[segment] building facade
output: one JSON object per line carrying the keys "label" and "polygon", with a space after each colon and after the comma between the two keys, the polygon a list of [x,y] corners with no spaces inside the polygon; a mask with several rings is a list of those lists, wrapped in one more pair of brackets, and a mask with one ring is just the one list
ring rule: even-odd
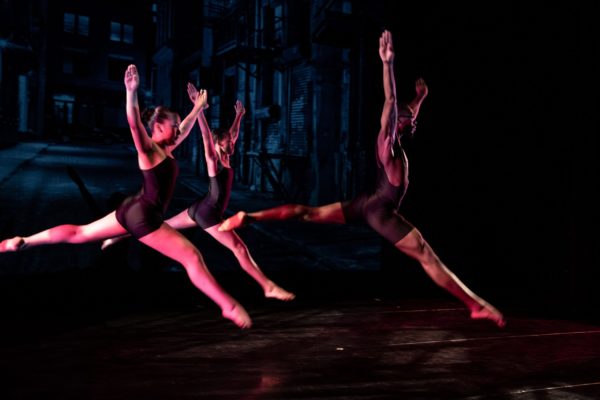
{"label": "building facade", "polygon": [[[244,103],[247,111],[243,123],[235,157],[236,181],[258,191],[269,192],[285,201],[324,203],[349,197],[363,186],[366,160],[365,144],[362,140],[364,113],[356,104],[364,81],[360,76],[363,53],[361,46],[361,25],[357,16],[358,9],[349,1],[308,1],[256,0],[204,1],[192,6],[175,1],[156,1],[162,17],[157,24],[157,48],[153,57],[157,74],[157,100],[189,108],[189,101],[184,94],[185,82],[190,81],[208,90],[210,106],[206,113],[212,127],[228,126],[234,118],[234,104],[237,98]],[[205,165],[197,133],[182,151],[182,156],[195,164],[200,175]]]}
{"label": "building facade", "polygon": [[[151,70],[148,66],[154,43],[154,24],[152,20],[152,5],[149,1],[134,0],[125,8],[114,0],[99,2],[26,0],[3,2],[2,21],[6,29],[0,38],[0,80],[3,133],[16,132],[53,140],[121,140],[127,133],[124,106],[123,74],[128,64],[136,64],[140,72],[142,105],[152,104]],[[136,10],[135,14],[130,13],[132,8]]]}

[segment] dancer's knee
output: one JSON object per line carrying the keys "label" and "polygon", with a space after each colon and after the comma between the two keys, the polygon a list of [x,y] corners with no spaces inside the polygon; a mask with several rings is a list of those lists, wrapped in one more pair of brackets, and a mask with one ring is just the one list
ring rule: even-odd
{"label": "dancer's knee", "polygon": [[414,253],[413,257],[420,263],[427,272],[438,284],[445,279],[447,275],[441,262],[429,244],[425,240],[420,233],[417,234],[415,240]]}
{"label": "dancer's knee", "polygon": [[184,264],[190,265],[189,264],[201,263],[203,262],[203,258],[201,254],[197,249],[193,248],[188,248],[190,249],[186,249],[179,252],[179,260]]}
{"label": "dancer's knee", "polygon": [[84,242],[84,232],[81,226],[76,225],[64,224],[51,229],[49,233],[50,237],[53,242],[62,242],[71,243],[75,244]]}
{"label": "dancer's knee", "polygon": [[283,214],[294,219],[305,220],[307,216],[308,211],[308,207],[298,204],[291,204],[282,209],[284,210]]}
{"label": "dancer's knee", "polygon": [[432,250],[419,231],[414,228],[409,234],[402,239],[396,243],[396,247],[401,251],[414,258],[422,262],[426,262],[431,259],[434,255]]}
{"label": "dancer's knee", "polygon": [[431,264],[435,262],[437,257],[428,243],[424,240],[422,236],[419,235],[420,237],[417,244],[417,257],[420,262],[424,264]]}
{"label": "dancer's knee", "polygon": [[242,242],[240,241],[236,241],[233,245],[231,249],[231,250],[234,254],[236,258],[246,258],[248,255],[248,249],[246,245]]}
{"label": "dancer's knee", "polygon": [[204,260],[202,254],[196,249],[189,249],[182,254],[182,263],[186,269],[195,267],[200,266],[204,266]]}

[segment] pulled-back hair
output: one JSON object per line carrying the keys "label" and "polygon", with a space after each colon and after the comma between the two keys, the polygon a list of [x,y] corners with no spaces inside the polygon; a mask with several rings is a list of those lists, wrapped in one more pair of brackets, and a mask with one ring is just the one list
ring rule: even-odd
{"label": "pulled-back hair", "polygon": [[230,133],[229,129],[221,127],[212,130],[211,132],[214,144],[219,142],[226,137]]}
{"label": "pulled-back hair", "polygon": [[175,113],[166,106],[158,106],[155,108],[148,108],[143,111],[141,115],[142,121],[146,124],[151,132],[155,123],[161,123],[171,118]]}

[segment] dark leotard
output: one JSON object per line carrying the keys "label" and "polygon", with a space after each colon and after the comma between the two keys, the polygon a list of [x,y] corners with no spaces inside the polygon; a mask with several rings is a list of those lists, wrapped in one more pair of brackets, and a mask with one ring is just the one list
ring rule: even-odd
{"label": "dark leotard", "polygon": [[233,169],[224,167],[219,162],[219,170],[215,176],[209,178],[209,186],[208,193],[203,197],[196,201],[193,205],[188,208],[188,214],[203,230],[223,222],[222,216],[228,204],[231,192],[234,174]]}
{"label": "dark leotard", "polygon": [[414,227],[397,212],[408,187],[408,166],[404,152],[401,148],[395,147],[395,153],[403,160],[403,173],[404,175],[401,186],[395,186],[390,183],[383,167],[379,165],[376,188],[373,193],[363,192],[353,199],[342,203],[342,209],[346,223],[366,223],[390,242],[394,244],[406,236]]}
{"label": "dark leotard", "polygon": [[119,223],[133,236],[138,239],[158,229],[163,222],[163,216],[172,197],[176,180],[179,170],[177,163],[173,158],[167,156],[164,160],[149,170],[141,170],[143,175],[143,187],[137,194],[126,198],[116,210],[116,217]]}

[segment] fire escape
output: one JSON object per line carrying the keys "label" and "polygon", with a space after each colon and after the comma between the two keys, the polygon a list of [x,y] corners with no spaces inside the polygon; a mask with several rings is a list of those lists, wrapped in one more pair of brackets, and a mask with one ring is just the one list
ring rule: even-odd
{"label": "fire escape", "polygon": [[[284,155],[268,151],[266,143],[268,128],[280,123],[282,105],[273,99],[273,72],[276,67],[276,61],[281,52],[281,36],[275,34],[275,26],[282,23],[282,16],[277,16],[272,6],[259,1],[233,1],[226,7],[212,9],[214,18],[214,45],[215,65],[222,75],[221,99],[220,103],[227,111],[238,95],[244,102],[247,112],[243,121],[244,130],[239,149],[240,161],[238,167],[243,182],[253,184],[253,176],[259,173],[260,189],[264,189],[265,185],[270,186],[275,193],[286,200],[291,197],[282,181]],[[240,75],[236,71],[244,71]]]}

